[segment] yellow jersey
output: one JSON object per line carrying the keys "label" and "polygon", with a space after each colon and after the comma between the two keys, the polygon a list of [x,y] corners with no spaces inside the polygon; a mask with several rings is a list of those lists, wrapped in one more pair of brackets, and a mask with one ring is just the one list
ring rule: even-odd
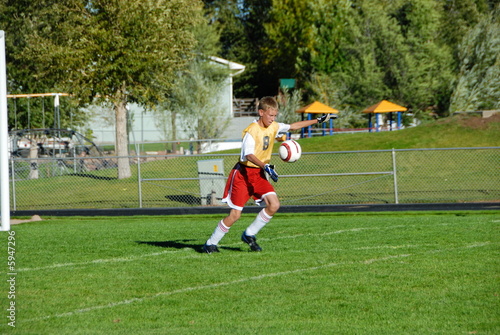
{"label": "yellow jersey", "polygon": [[[269,164],[271,157],[275,138],[282,125],[276,122],[271,123],[269,127],[265,128],[260,126],[256,121],[247,127],[243,132],[243,139],[247,134],[251,136],[255,144],[252,153],[260,160],[265,164]],[[243,158],[244,148],[242,148],[242,152],[241,163],[246,166],[253,167],[259,167]]]}

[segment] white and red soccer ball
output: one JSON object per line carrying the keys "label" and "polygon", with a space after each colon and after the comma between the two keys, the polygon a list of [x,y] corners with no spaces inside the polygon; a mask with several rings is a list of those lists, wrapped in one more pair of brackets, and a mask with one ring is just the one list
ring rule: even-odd
{"label": "white and red soccer ball", "polygon": [[286,162],[291,163],[296,162],[301,156],[302,150],[298,142],[297,142],[293,140],[287,140],[283,142],[282,142],[279,148],[279,155],[282,160]]}

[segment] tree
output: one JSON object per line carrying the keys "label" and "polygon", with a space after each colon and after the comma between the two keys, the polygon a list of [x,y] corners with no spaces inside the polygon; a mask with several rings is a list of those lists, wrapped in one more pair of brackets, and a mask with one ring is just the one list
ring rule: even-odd
{"label": "tree", "polygon": [[[220,138],[223,132],[230,121],[226,106],[221,103],[219,93],[227,83],[228,72],[226,68],[221,68],[206,58],[200,57],[192,61],[188,69],[179,74],[172,89],[169,93],[168,98],[156,113],[162,115],[170,115],[171,124],[171,129],[177,128],[177,117],[181,116],[183,122],[181,126],[186,133],[191,134],[193,138],[200,139],[207,139]],[[174,131],[171,136],[176,136]]]}
{"label": "tree", "polygon": [[458,61],[459,45],[466,34],[473,27],[481,20],[482,15],[493,9],[493,2],[498,1],[498,0],[489,1],[487,0],[448,0],[441,3],[444,12],[441,20],[438,35],[452,50],[453,55],[455,62],[455,67],[458,68]]}
{"label": "tree", "polygon": [[[211,60],[211,56],[216,55],[220,52],[219,32],[217,24],[207,25],[205,21],[192,28],[193,34],[197,41],[196,47],[192,50],[196,56],[185,69],[178,71],[174,83],[168,92],[165,101],[154,112],[158,124],[170,119],[170,127],[163,127],[164,135],[172,140],[177,139],[177,128],[179,127],[194,138],[201,139],[219,138],[222,134],[229,122],[226,105],[221,101],[221,91],[228,88],[228,77],[230,73],[228,68],[216,63]],[[182,124],[178,124],[178,117],[182,117]],[[171,149],[176,150],[175,142]]]}
{"label": "tree", "polygon": [[266,57],[263,51],[268,44],[268,41],[264,25],[268,21],[272,0],[237,0],[233,1],[223,0],[204,0],[210,21],[221,29],[221,50],[219,55],[223,58],[246,65],[245,72],[235,78],[234,85],[234,94],[241,97],[255,97],[276,94],[278,87],[278,74],[272,71],[266,62]]}
{"label": "tree", "polygon": [[131,176],[128,158],[128,149],[126,107],[128,102],[135,102],[147,106],[161,101],[179,69],[184,67],[191,57],[190,52],[195,44],[195,40],[189,28],[202,19],[201,2],[188,0],[94,0],[90,1],[68,0],[39,0],[28,15],[26,22],[29,26],[25,39],[26,43],[21,54],[26,63],[36,64],[36,69],[31,73],[34,80],[57,82],[75,96],[82,105],[91,103],[110,102],[113,106],[116,122],[116,154],[118,158],[118,179],[127,178]]}
{"label": "tree", "polygon": [[440,15],[439,8],[433,0],[393,1],[390,6],[384,1],[372,1],[360,0],[351,2],[349,7],[339,1],[335,10],[328,11],[320,6],[313,6],[313,13],[318,11],[320,19],[328,13],[341,29],[333,26],[323,33],[315,35],[312,54],[329,54],[333,57],[316,57],[311,78],[308,82],[309,90],[316,96],[335,98],[335,105],[342,109],[361,109],[382,99],[394,100],[417,110],[423,110],[430,106],[440,105],[440,96],[447,93],[452,78],[450,68],[451,61],[450,50],[436,38],[439,29]]}
{"label": "tree", "polygon": [[196,56],[186,69],[178,72],[174,84],[168,93],[166,101],[157,111],[157,115],[164,115],[169,114],[171,119],[174,139],[177,120],[177,116],[182,116],[183,124],[183,130],[197,139],[211,139],[220,137],[230,121],[225,104],[220,101],[221,97],[219,93],[229,85],[227,80],[230,73],[228,68],[216,63],[211,60],[211,55],[217,54],[219,47],[219,35],[216,26],[209,26],[204,22],[192,29],[198,43],[195,50]]}
{"label": "tree", "polygon": [[186,120],[184,127],[185,131],[194,134],[197,139],[207,139],[220,138],[230,121],[226,106],[220,101],[221,97],[218,93],[222,91],[224,86],[228,85],[227,79],[229,75],[228,68],[220,67],[208,60],[199,60],[192,63],[190,74],[183,76],[184,82],[184,88],[187,88],[186,95],[189,98],[184,105],[184,111],[183,115]]}
{"label": "tree", "polygon": [[[384,72],[378,64],[377,56],[375,51],[377,47],[371,26],[371,19],[366,19],[361,13],[362,11],[349,2],[342,3],[337,2],[335,7],[327,10],[322,6],[315,7],[316,17],[320,18],[326,16],[339,27],[328,25],[329,29],[325,29],[320,25],[321,20],[317,19],[316,23],[318,31],[323,31],[316,38],[314,48],[311,52],[315,57],[315,65],[309,78],[304,84],[310,96],[310,100],[319,100],[344,111],[352,108],[359,109],[376,97],[385,95],[389,90],[384,83]],[[325,53],[329,53],[328,49],[332,50],[330,56],[321,56]],[[332,37],[328,37],[330,29]],[[369,25],[364,21],[370,21]]]}
{"label": "tree", "polygon": [[453,66],[452,49],[443,43],[439,36],[443,14],[437,2],[433,0],[416,0],[412,1],[405,1],[390,14],[396,21],[403,37],[405,49],[401,55],[405,60],[405,67],[399,68],[403,78],[398,84],[398,90],[399,96],[395,98],[417,111],[431,109],[442,115],[447,114],[450,87],[453,77],[452,70]]}
{"label": "tree", "polygon": [[301,107],[301,92],[298,90],[294,90],[290,91],[285,88],[278,98],[279,110],[278,118],[279,122],[290,124],[301,120],[300,114],[295,112]]}
{"label": "tree", "polygon": [[307,51],[312,50],[314,24],[313,23],[314,19],[312,14],[311,1],[295,0],[287,0],[281,1],[273,0],[273,4],[269,21],[264,25],[270,42],[262,46],[262,50],[271,69],[275,74],[276,78],[296,78],[300,80],[304,78],[298,63],[301,58],[306,65],[309,57],[302,55]]}
{"label": "tree", "polygon": [[[40,1],[16,0],[1,0],[0,5],[0,28],[6,32],[6,57],[9,94],[23,94],[57,92],[64,92],[60,83],[51,78],[46,77],[42,80],[34,80],[34,76],[38,70],[38,64],[26,60],[23,56],[23,51],[27,46],[32,27],[30,23],[44,4]],[[54,104],[54,97],[39,97],[35,98],[8,99],[9,109],[8,121],[10,129],[58,127],[67,128],[82,124],[86,117],[85,113],[79,113],[77,104],[69,97],[60,98],[60,110],[56,119],[55,113],[48,112]]]}
{"label": "tree", "polygon": [[500,109],[500,23],[499,19],[500,15],[500,5],[497,5],[497,9],[484,18],[472,29],[465,35],[460,45],[460,51],[458,55],[460,63],[460,72],[451,99],[450,112],[483,110],[494,109]]}
{"label": "tree", "polygon": [[343,48],[346,44],[346,40],[349,36],[349,26],[352,9],[350,1],[326,0],[321,0],[310,3],[310,12],[305,14],[310,15],[311,25],[309,48],[300,50],[296,66],[299,73],[308,72],[330,73],[342,69],[346,64],[346,50]]}

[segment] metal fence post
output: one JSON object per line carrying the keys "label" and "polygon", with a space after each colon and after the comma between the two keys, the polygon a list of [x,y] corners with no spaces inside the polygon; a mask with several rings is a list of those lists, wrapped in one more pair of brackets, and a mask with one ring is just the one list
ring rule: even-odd
{"label": "metal fence post", "polygon": [[0,30],[0,136],[1,140],[0,145],[0,179],[5,182],[0,183],[0,215],[1,219],[0,224],[0,230],[5,231],[10,231],[10,208],[8,173],[9,160],[8,137],[8,119],[7,96],[7,85],[6,64],[5,41],[5,34],[3,30]]}
{"label": "metal fence post", "polygon": [[13,210],[16,210],[16,197],[15,178],[15,168],[14,161],[12,157],[10,157],[11,164],[11,168],[12,172],[11,171],[12,178],[12,200]]}
{"label": "metal fence post", "polygon": [[[142,185],[141,166],[141,158],[139,154],[137,154],[137,166],[138,182],[138,186],[139,204],[139,208],[142,208]],[[138,148],[136,145],[136,152],[138,152]]]}
{"label": "metal fence post", "polygon": [[398,191],[397,176],[396,169],[397,171],[396,160],[396,153],[394,147],[392,150],[392,155],[393,171],[394,187],[395,199],[395,203],[397,204],[399,203],[398,196]]}

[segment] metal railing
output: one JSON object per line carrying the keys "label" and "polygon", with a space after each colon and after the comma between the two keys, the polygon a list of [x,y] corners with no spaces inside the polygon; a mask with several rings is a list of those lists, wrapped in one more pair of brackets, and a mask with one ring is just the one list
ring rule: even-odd
{"label": "metal railing", "polygon": [[[316,152],[305,152],[297,163],[284,163],[275,155],[272,160],[280,177],[278,183],[273,183],[283,205],[373,204],[391,203],[488,202],[500,200],[500,147],[479,148],[420,149]],[[226,178],[238,159],[239,154],[165,155],[130,155],[132,177],[124,179],[117,179],[117,157],[72,157],[14,158],[10,158],[11,210],[98,208],[152,208],[206,206],[219,206]]]}

